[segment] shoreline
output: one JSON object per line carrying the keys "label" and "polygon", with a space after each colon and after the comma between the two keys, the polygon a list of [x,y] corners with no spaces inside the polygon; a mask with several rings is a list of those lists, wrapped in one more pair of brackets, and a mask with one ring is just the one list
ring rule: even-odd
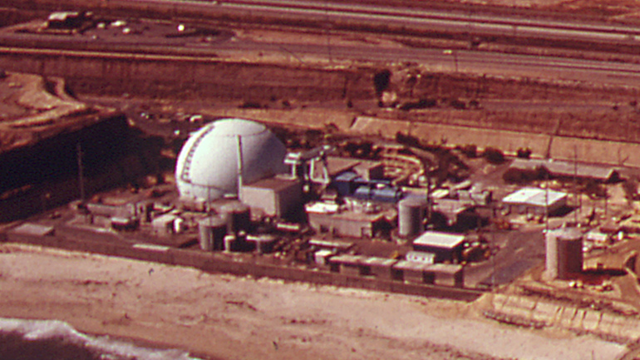
{"label": "shoreline", "polygon": [[545,359],[549,358],[582,359],[594,353],[598,359],[616,359],[626,351],[626,347],[589,336],[514,328],[483,319],[472,304],[427,298],[264,279],[257,280],[227,275],[212,275],[192,269],[84,253],[5,243],[0,245],[0,317],[52,319],[65,321],[82,333],[162,348],[184,350],[204,360],[257,358],[266,359],[298,359],[302,357],[318,359],[473,359],[486,360],[512,358]]}
{"label": "shoreline", "polygon": [[146,360],[211,360],[206,358],[195,357],[184,350],[174,349],[143,340],[124,338],[118,338],[107,335],[95,335],[82,332],[72,326],[66,322],[58,320],[25,319],[11,318],[0,318],[0,353],[5,357],[20,359],[41,359],[43,354],[52,353],[56,354],[56,359],[100,359],[107,358],[117,360],[135,359]]}

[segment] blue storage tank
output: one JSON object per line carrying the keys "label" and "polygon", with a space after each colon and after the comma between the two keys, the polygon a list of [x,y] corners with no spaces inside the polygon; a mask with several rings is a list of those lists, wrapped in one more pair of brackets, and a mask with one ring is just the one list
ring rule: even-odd
{"label": "blue storage tank", "polygon": [[365,185],[357,188],[353,194],[353,197],[358,199],[365,200],[369,200],[383,202],[398,202],[402,198],[403,194],[401,190],[395,187],[373,188]]}
{"label": "blue storage tank", "polygon": [[371,193],[371,199],[375,201],[390,202],[397,202],[400,200],[402,193],[400,190],[394,187],[386,187],[379,189],[373,189]]}
{"label": "blue storage tank", "polygon": [[353,195],[355,198],[365,200],[370,200],[371,198],[371,189],[367,186],[359,186],[355,191]]}

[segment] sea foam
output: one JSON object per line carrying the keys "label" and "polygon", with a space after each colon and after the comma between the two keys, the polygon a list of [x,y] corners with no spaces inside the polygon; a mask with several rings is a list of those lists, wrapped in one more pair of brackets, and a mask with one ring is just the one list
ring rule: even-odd
{"label": "sea foam", "polygon": [[127,360],[131,359],[142,360],[201,360],[190,356],[187,352],[175,349],[158,349],[141,347],[124,341],[112,339],[107,336],[89,336],[78,331],[66,322],[54,320],[28,320],[0,318],[0,333],[11,333],[21,335],[25,342],[47,340],[56,340],[65,341],[76,346],[85,348],[99,354],[99,358],[113,360]]}

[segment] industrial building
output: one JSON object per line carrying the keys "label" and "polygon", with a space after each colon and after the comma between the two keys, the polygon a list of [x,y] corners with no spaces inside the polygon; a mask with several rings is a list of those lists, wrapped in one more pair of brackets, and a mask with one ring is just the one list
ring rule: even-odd
{"label": "industrial building", "polygon": [[542,171],[547,173],[551,178],[570,179],[585,179],[594,180],[600,182],[613,182],[619,180],[620,176],[618,170],[611,166],[586,164],[574,162],[550,159],[527,159],[517,158],[510,164],[509,169],[532,173]]}
{"label": "industrial building", "polygon": [[456,227],[464,230],[476,227],[481,220],[479,216],[475,211],[475,206],[471,203],[457,199],[448,199],[445,198],[434,200],[434,202],[431,221],[434,222],[436,226],[445,227]]}
{"label": "industrial building", "polygon": [[372,276],[384,280],[402,281],[407,283],[422,284],[441,285],[455,287],[464,287],[464,274],[462,265],[450,264],[433,264],[408,260],[402,260],[386,259],[375,257],[369,257],[361,255],[354,255],[345,254],[329,257],[329,262],[331,271],[351,276]]}
{"label": "industrial building", "polygon": [[507,212],[511,213],[533,215],[552,215],[558,213],[561,209],[567,205],[567,193],[546,189],[526,187],[516,191],[508,195],[502,199],[503,206]]}
{"label": "industrial building", "polygon": [[247,185],[242,185],[240,197],[240,200],[252,208],[256,208],[261,210],[265,216],[279,218],[293,218],[303,210],[301,206],[303,193],[302,182],[298,179],[292,179],[288,177],[278,176],[259,180]]}
{"label": "industrial building", "polygon": [[395,217],[395,212],[383,212],[374,209],[370,211],[364,208],[358,209],[350,209],[334,204],[316,203],[312,203],[305,206],[309,224],[316,232],[331,234],[335,236],[342,236],[360,238],[387,237],[391,228],[389,217]]}
{"label": "industrial building", "polygon": [[466,236],[461,234],[455,234],[433,231],[428,231],[417,237],[413,242],[413,249],[417,251],[435,254],[432,262],[439,263],[445,262],[456,263],[462,259],[462,253]]}

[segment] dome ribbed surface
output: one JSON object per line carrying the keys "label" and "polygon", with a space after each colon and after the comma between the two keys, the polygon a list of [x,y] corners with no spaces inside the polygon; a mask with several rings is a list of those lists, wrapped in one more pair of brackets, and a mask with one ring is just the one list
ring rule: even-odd
{"label": "dome ribbed surface", "polygon": [[182,148],[178,156],[175,173],[177,185],[181,196],[188,198],[213,200],[223,196],[237,194],[238,174],[238,143],[241,142],[243,169],[242,177],[244,185],[286,171],[283,161],[287,151],[281,141],[262,124],[253,121],[240,119],[221,119],[207,125],[192,134]]}

